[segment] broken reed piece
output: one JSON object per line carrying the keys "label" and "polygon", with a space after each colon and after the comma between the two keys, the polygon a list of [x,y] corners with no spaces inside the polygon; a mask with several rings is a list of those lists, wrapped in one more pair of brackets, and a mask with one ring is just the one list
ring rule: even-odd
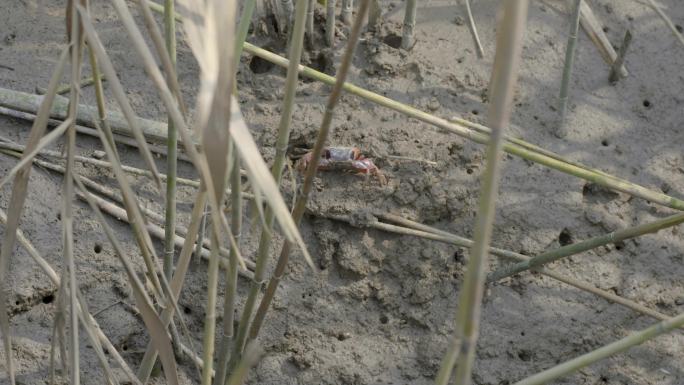
{"label": "broken reed piece", "polygon": [[[91,85],[95,83],[95,78],[93,77],[83,78],[80,84],[80,89]],[[57,89],[56,94],[62,94],[66,93],[70,90],[71,84],[61,84]],[[46,93],[46,89],[36,85],[35,90],[37,94],[43,95]],[[106,80],[104,75],[100,74],[99,77],[101,81]]]}
{"label": "broken reed piece", "polygon": [[622,76],[619,70],[623,65],[626,54],[632,39],[632,35],[630,31],[631,30],[627,30],[624,37],[623,42],[618,53],[618,55],[611,69],[609,77],[609,81],[611,85],[615,85]]}
{"label": "broken reed piece", "polygon": [[[580,7],[580,24],[592,41],[597,47],[604,60],[611,66],[616,59],[617,54],[603,30],[599,21],[586,1],[583,1]],[[628,72],[623,64],[620,70],[623,77],[628,76]]]}
{"label": "broken reed piece", "polygon": [[[122,221],[126,221],[125,210],[113,203],[108,202],[102,198],[99,194],[103,195],[112,200],[123,204],[121,195],[108,187],[98,183],[84,176],[79,176],[82,183],[91,190],[90,193],[96,201],[101,210]],[[45,169],[64,174],[64,167],[58,164],[34,158],[33,163]],[[176,228],[175,246],[179,248],[182,247],[188,229],[179,224]],[[149,219],[159,223],[164,223],[164,216],[145,207],[141,207],[141,212]],[[152,235],[164,241],[164,231],[161,227],[154,223],[148,221],[148,229]],[[18,157],[22,156],[20,152],[16,152],[16,147],[8,151],[7,143],[0,143],[0,153],[11,156]],[[210,240],[203,237],[201,245],[205,247],[201,251],[201,257],[205,259],[209,259],[209,254]],[[229,255],[229,250],[221,247],[219,254],[227,259]],[[249,269],[254,269],[254,263],[247,260],[245,262]],[[222,267],[227,268],[227,261],[221,260],[220,262]],[[226,194],[230,195],[229,190]]]}

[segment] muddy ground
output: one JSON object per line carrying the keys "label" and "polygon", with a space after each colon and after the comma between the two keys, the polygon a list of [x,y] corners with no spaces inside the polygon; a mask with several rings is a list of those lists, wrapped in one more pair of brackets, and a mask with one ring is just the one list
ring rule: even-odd
{"label": "muddy ground", "polygon": [[[313,275],[296,253],[259,340],[266,353],[248,381],[253,384],[431,384],[451,333],[468,250],[441,243],[352,226],[312,215],[307,217],[302,232],[321,271]],[[579,36],[568,116],[569,135],[561,141],[552,134],[557,118],[556,104],[569,21],[564,1],[531,1],[520,79],[509,133],[575,160],[680,198],[684,189],[683,85],[683,48],[644,1],[595,0],[590,2],[613,45],[619,45],[627,28],[635,35],[625,63],[631,75],[614,86],[607,84],[609,69],[584,33]],[[379,210],[401,215],[471,238],[483,161],[483,147],[348,94],[336,112],[330,144],[359,147],[373,156],[390,181],[386,186],[352,175],[322,173],[310,206],[313,213],[353,214],[360,211]],[[364,34],[348,81],[442,117],[458,116],[484,124],[488,82],[494,51],[495,0],[473,1],[473,10],[485,49],[485,59],[477,59],[462,8],[453,1],[420,1],[415,45],[409,52],[395,48],[403,14],[403,1],[382,1],[385,21],[377,34]],[[525,273],[487,287],[474,378],[478,385],[505,385],[645,328],[655,320],[542,276]],[[591,236],[661,218],[674,212],[646,201],[596,189],[576,178],[506,155],[497,212],[493,245],[531,255]],[[677,228],[574,256],[553,265],[554,269],[672,316],[684,310],[682,239]],[[78,276],[90,308],[107,335],[135,370],[148,341],[142,321],[124,305],[133,303],[124,272],[89,208],[77,201],[75,231]],[[0,86],[28,92],[46,85],[64,41],[64,1],[45,0],[4,1],[0,18]],[[46,384],[56,290],[20,247],[10,264],[11,318],[18,379],[23,384]],[[675,331],[557,381],[561,384],[683,384],[684,337]],[[285,71],[244,54],[239,74],[240,100],[244,114],[267,160],[272,160]],[[165,121],[164,110],[109,2],[95,1],[93,13],[100,33],[136,111],[142,117]],[[61,267],[60,175],[35,168],[20,228],[54,267]],[[304,79],[300,84],[293,121],[292,147],[311,147],[330,87]],[[202,344],[207,264],[200,262],[191,273],[180,300],[196,346]],[[333,74],[345,42],[346,28],[340,24],[335,49],[324,50],[320,30],[314,50],[306,53],[305,62]],[[178,51],[180,84],[190,101],[197,91],[197,67],[187,46],[182,43]],[[93,351],[84,337],[81,352],[84,384],[103,383]],[[31,124],[0,116],[0,135],[24,143]],[[162,212],[161,201],[146,178],[137,178],[134,185],[144,206]],[[270,25],[261,22],[248,40],[283,53],[283,41],[262,34]],[[132,257],[138,254],[129,228],[113,219],[109,221]],[[180,223],[188,220],[194,189],[179,188]],[[662,0],[667,13],[677,25],[684,25],[684,7],[676,0]],[[114,187],[115,181],[110,172],[88,165],[78,171]],[[196,384],[199,375],[189,360],[181,359],[182,382]],[[78,136],[79,151],[87,156],[102,148],[94,138]],[[142,166],[136,150],[122,145],[119,150],[126,164]],[[244,255],[252,256],[259,235],[245,230]],[[0,207],[6,209],[11,191],[6,186],[0,193]],[[0,167],[6,173],[16,160],[2,155]],[[180,165],[182,176],[197,177],[188,164]],[[94,105],[93,89],[85,90],[84,102]],[[242,279],[238,285],[244,301],[248,282]],[[511,262],[492,258],[491,268]],[[415,158],[422,161],[397,160],[390,155]],[[165,159],[159,158],[158,168],[165,170]],[[289,175],[283,191],[290,195]],[[0,383],[8,382],[3,366]],[[142,272],[142,260],[133,258]]]}

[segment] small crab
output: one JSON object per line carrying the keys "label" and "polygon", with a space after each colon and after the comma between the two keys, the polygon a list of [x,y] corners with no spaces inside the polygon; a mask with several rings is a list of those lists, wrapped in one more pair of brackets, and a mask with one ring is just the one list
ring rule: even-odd
{"label": "small crab", "polygon": [[[323,150],[321,158],[318,166],[318,170],[327,171],[346,171],[358,174],[373,175],[382,185],[387,184],[387,180],[384,175],[374,163],[373,160],[364,156],[359,148],[353,147],[328,147]],[[312,159],[312,152],[306,152],[297,162],[296,167],[301,172],[305,171]]]}

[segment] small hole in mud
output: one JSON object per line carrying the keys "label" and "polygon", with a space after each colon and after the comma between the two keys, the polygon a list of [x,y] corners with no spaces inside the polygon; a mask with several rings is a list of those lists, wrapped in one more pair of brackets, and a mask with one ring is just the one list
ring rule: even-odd
{"label": "small hole in mud", "polygon": [[525,332],[523,330],[520,334],[521,336],[525,336]]}
{"label": "small hole in mud", "polygon": [[525,350],[522,350],[518,352],[518,356],[521,360],[526,362],[531,360],[532,359],[532,355],[529,351]]}
{"label": "small hole in mud", "polygon": [[569,230],[567,229],[563,229],[559,235],[558,241],[561,246],[565,246],[573,243],[573,238]]}
{"label": "small hole in mud", "polygon": [[607,33],[609,31],[609,27],[605,26],[602,28],[602,29],[604,33]]}
{"label": "small hole in mud", "polygon": [[47,304],[49,304],[53,302],[54,300],[54,295],[52,294],[48,294],[42,297],[42,303]]}
{"label": "small hole in mud", "polygon": [[463,60],[464,59],[459,58],[458,60],[457,58],[457,63],[460,64],[462,64]]}
{"label": "small hole in mud", "polygon": [[98,254],[102,252],[102,245],[98,243],[96,243],[93,249],[96,254]]}
{"label": "small hole in mud", "polygon": [[680,33],[683,33],[684,31],[684,27],[683,27],[680,25],[675,25],[676,30]]}
{"label": "small hole in mud", "polygon": [[476,109],[474,109],[471,111],[473,115],[479,115],[479,111]]}
{"label": "small hole in mud", "polygon": [[642,104],[643,104],[644,107],[649,108],[653,105],[652,104],[648,99],[644,100]]}
{"label": "small hole in mud", "polygon": [[333,65],[331,57],[323,52],[320,52],[316,57],[311,63],[310,66],[320,72],[329,73],[328,69],[333,67]]}
{"label": "small hole in mud", "polygon": [[539,120],[539,117],[535,115],[533,117],[534,120]]}
{"label": "small hole in mud", "polygon": [[625,246],[624,242],[619,242],[615,244],[615,248],[618,252],[619,251],[623,250]]}
{"label": "small hole in mud", "polygon": [[128,350],[128,346],[127,345],[123,345],[122,348],[123,351],[127,351]]}
{"label": "small hole in mud", "polygon": [[454,256],[455,262],[460,264],[464,262],[465,258],[462,252],[463,251],[457,250],[458,251],[454,252]]}
{"label": "small hole in mud", "polygon": [[183,306],[183,310],[184,314],[188,315],[192,313],[192,311],[189,307],[185,306],[184,308]]}
{"label": "small hole in mud", "polygon": [[269,72],[275,65],[272,63],[257,56],[254,56],[250,61],[249,66],[250,70],[255,74],[263,74]]}
{"label": "small hole in mud", "polygon": [[606,383],[608,383],[609,379],[607,378],[609,377],[603,376],[600,377],[601,382]]}
{"label": "small hole in mud", "polygon": [[601,142],[602,146],[608,146],[609,144],[608,140],[607,139],[603,139]]}
{"label": "small hole in mud", "polygon": [[379,320],[381,324],[387,324],[389,322],[389,318],[385,315],[382,315]]}
{"label": "small hole in mud", "polygon": [[473,174],[473,170],[470,168],[469,168],[466,170],[467,174]]}
{"label": "small hole in mud", "polygon": [[16,300],[15,303],[16,306],[20,305],[21,301],[20,303],[20,300]]}
{"label": "small hole in mud", "polygon": [[61,220],[61,213],[57,213],[56,218],[58,219],[56,220]]}
{"label": "small hole in mud", "polygon": [[351,336],[351,334],[347,332],[343,332],[345,333],[340,333],[337,335],[337,339],[340,341],[343,341],[349,339]]}
{"label": "small hole in mud", "polygon": [[391,34],[384,37],[383,42],[387,45],[393,48],[397,49],[401,47],[401,43],[402,39],[401,36],[395,34]]}

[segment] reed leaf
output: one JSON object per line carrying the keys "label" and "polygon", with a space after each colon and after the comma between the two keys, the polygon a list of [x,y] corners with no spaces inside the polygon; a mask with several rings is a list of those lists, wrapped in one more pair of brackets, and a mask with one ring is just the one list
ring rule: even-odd
{"label": "reed leaf", "polygon": [[69,118],[63,122],[56,128],[40,139],[36,146],[30,151],[24,153],[21,159],[0,181],[0,189],[10,180],[14,177],[33,161],[33,158],[47,146],[63,135],[64,133],[74,122],[73,118]]}
{"label": "reed leaf", "polygon": [[[559,155],[516,138],[508,138],[503,150],[508,153],[582,179],[595,183],[604,187],[618,191],[678,210],[684,210],[684,201],[643,187],[639,185],[592,168],[566,159]],[[488,144],[491,130],[487,127],[459,118],[443,119],[349,83],[344,83],[343,90],[382,106],[396,111],[435,127],[481,144]],[[255,55],[276,65],[287,68],[289,64],[289,60],[266,50],[245,42],[244,47],[245,52]],[[302,75],[322,82],[329,85],[335,85],[335,78],[306,66],[299,65],[299,70]],[[581,24],[587,17],[591,11],[583,1],[581,9]],[[0,89],[0,105],[7,105],[3,97],[6,90]],[[162,7],[152,9],[163,11]],[[25,107],[23,98],[20,104]],[[627,73],[623,68],[623,77]]]}
{"label": "reed leaf", "polygon": [[[336,78],[336,82],[327,101],[326,108],[323,119],[311,156],[311,160],[307,169],[301,191],[294,205],[292,217],[297,225],[301,222],[312,187],[322,153],[329,134],[335,108],[342,94],[342,88],[352,63],[356,46],[357,46],[364,20],[370,6],[370,0],[362,0],[347,43]],[[257,337],[281,279],[285,272],[292,246],[290,242],[286,241],[282,248],[276,267],[257,310],[248,336],[252,341]]]}
{"label": "reed leaf", "polygon": [[[80,298],[78,310],[81,321],[85,326],[86,322],[93,327],[94,335],[124,371],[132,383],[136,385],[142,385],[137,379],[126,362],[114,347],[106,336],[101,330],[97,322],[90,314],[84,313]],[[30,241],[18,227],[15,233],[16,238],[29,255],[53,284],[58,287],[62,286],[60,277],[52,267],[40,254]],[[8,217],[4,211],[0,208],[0,222],[6,226],[8,222]],[[63,359],[68,355],[62,354]],[[59,301],[60,295],[57,295]]]}
{"label": "reed leaf", "polygon": [[[289,141],[291,120],[293,112],[298,76],[297,66],[300,62],[303,49],[306,16],[308,4],[308,0],[298,0],[296,4],[296,12],[289,54],[291,60],[291,64],[288,69],[282,110],[278,130],[278,136],[276,142],[276,151],[271,172],[275,185],[273,191],[264,191],[265,195],[274,192],[279,195],[279,185],[281,180],[285,162],[287,146]],[[265,222],[262,227],[257,253],[255,277],[251,284],[249,293],[243,309],[233,351],[232,363],[236,363],[245,346],[252,316],[258,295],[262,287],[272,236],[271,232],[274,222],[275,211],[269,208],[265,214]],[[233,136],[236,141],[236,145],[242,152],[243,146],[237,136]],[[297,227],[288,211],[285,215],[289,218],[298,235]],[[249,172],[250,165],[248,159],[243,159]],[[314,270],[312,260],[307,257],[307,261]],[[246,127],[241,127],[240,132],[246,131]],[[231,133],[239,130],[233,129]]]}
{"label": "reed leaf", "polygon": [[[11,338],[8,314],[6,305],[7,301],[6,295],[8,288],[5,287],[5,276],[9,265],[9,261],[14,247],[18,227],[25,200],[29,177],[31,169],[30,165],[25,165],[17,174],[13,185],[8,207],[9,217],[3,241],[0,248],[0,331],[3,336],[3,343],[5,351],[6,367],[10,384],[15,385],[14,368],[11,347]],[[59,81],[63,74],[65,65],[68,59],[69,47],[63,50],[51,77],[46,94],[38,110],[37,115],[30,132],[26,147],[31,151],[38,145],[46,130],[50,110],[55,97]]]}
{"label": "reed leaf", "polygon": [[119,105],[126,120],[130,128],[130,132],[137,141],[141,155],[144,160],[147,167],[152,172],[157,189],[161,191],[161,182],[158,175],[158,171],[140,126],[140,122],[126,96],[122,85],[116,73],[112,63],[105,51],[104,47],[95,32],[88,16],[83,16],[85,11],[79,5],[78,9],[83,18],[83,22],[85,35],[89,47],[93,50],[102,70],[109,82],[111,90],[115,99]]}
{"label": "reed leaf", "polygon": [[[173,123],[176,127],[189,157],[209,191],[214,191],[213,182],[206,159],[194,145],[195,141],[190,133],[177,105],[176,101],[159,69],[151,52],[147,46],[141,33],[134,21],[127,6],[123,0],[113,0],[113,4],[130,37],[134,48],[143,60],[145,70],[155,85]],[[97,52],[106,58],[107,56],[103,49],[90,19],[87,15],[82,15],[84,22],[87,38],[99,43]],[[220,213],[220,204],[212,193],[209,198],[212,215],[227,233],[228,227],[226,220]]]}
{"label": "reed leaf", "polygon": [[[179,255],[175,271],[170,284],[174,298],[178,298],[182,289],[185,277],[187,273],[193,249],[193,245],[197,236],[203,215],[204,209],[206,203],[207,193],[202,187],[196,196],[186,237]],[[149,344],[144,355],[139,368],[138,375],[141,381],[145,383],[149,380],[158,352],[153,344]],[[174,313],[174,308],[166,308],[162,312],[160,317],[165,327],[169,325]]]}

